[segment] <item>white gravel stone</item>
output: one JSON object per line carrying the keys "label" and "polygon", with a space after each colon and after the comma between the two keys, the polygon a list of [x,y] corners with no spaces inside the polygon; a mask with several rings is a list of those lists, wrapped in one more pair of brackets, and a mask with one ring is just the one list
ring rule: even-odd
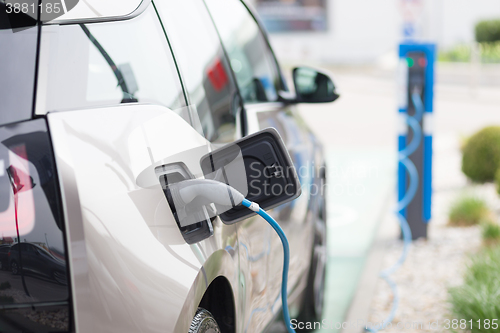
{"label": "white gravel stone", "polygon": [[[429,225],[429,240],[418,240],[413,243],[405,263],[390,277],[396,282],[399,295],[399,306],[391,327],[386,328],[383,332],[450,332],[445,327],[447,319],[453,319],[448,301],[448,288],[462,284],[463,275],[470,255],[477,252],[481,246],[481,232],[479,226],[467,227],[452,227],[447,225],[450,206],[461,194],[472,194],[484,199],[493,211],[499,212],[500,201],[493,184],[473,185],[468,182],[460,171],[461,160],[456,139],[452,146],[445,144],[438,146],[441,150],[436,153],[434,194],[433,199],[433,219]],[[379,279],[371,305],[369,321],[373,323],[380,323],[389,315],[393,302],[393,293],[385,280]],[[389,267],[397,261],[403,251],[403,243],[398,239],[399,230],[387,247],[383,263],[384,268]],[[433,328],[428,326],[435,322]]]}

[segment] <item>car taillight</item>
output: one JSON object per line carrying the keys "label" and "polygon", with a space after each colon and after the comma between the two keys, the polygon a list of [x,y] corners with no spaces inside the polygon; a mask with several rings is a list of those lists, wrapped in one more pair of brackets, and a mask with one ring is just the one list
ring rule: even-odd
{"label": "car taillight", "polygon": [[6,198],[7,204],[2,204],[3,209],[0,212],[0,231],[3,237],[16,237],[19,233],[24,235],[29,233],[33,230],[35,222],[35,205],[33,191],[34,182],[30,170],[30,162],[28,158],[26,145],[21,134],[17,136],[15,135],[5,139],[1,136],[0,145],[0,158],[5,169],[1,175],[3,177],[0,188],[0,195]]}
{"label": "car taillight", "polygon": [[9,250],[8,255],[9,258],[11,256],[11,252]]}

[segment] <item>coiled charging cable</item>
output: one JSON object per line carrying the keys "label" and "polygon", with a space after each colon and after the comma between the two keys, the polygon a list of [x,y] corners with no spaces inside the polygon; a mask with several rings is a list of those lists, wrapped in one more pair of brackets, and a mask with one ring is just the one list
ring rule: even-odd
{"label": "coiled charging cable", "polygon": [[398,156],[398,160],[405,168],[409,175],[410,183],[407,191],[402,199],[397,203],[396,212],[402,233],[404,244],[403,251],[397,262],[389,268],[382,271],[379,276],[387,282],[393,293],[393,304],[390,312],[388,316],[381,324],[374,328],[366,328],[367,331],[375,333],[387,327],[393,320],[399,305],[399,295],[396,284],[390,277],[396,270],[400,268],[407,258],[412,239],[412,234],[407,220],[401,212],[402,210],[406,208],[413,199],[418,189],[419,177],[417,170],[414,164],[408,157],[414,153],[419,146],[422,140],[422,130],[420,126],[420,120],[423,118],[424,108],[419,92],[416,88],[412,95],[412,100],[416,111],[414,116],[406,116],[406,121],[413,132],[413,139],[409,145],[399,152]]}

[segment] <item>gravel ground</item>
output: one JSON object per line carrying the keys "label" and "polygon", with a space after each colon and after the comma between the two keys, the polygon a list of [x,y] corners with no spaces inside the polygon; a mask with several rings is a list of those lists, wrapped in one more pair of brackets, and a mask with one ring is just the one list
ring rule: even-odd
{"label": "gravel ground", "polygon": [[[420,332],[424,331],[445,332],[444,325],[444,320],[451,317],[447,300],[447,288],[460,285],[468,253],[476,252],[480,245],[480,231],[478,227],[454,228],[444,226],[433,225],[430,230],[433,236],[427,241],[421,240],[415,242],[404,265],[391,276],[397,284],[400,297],[399,307],[393,323],[394,327],[385,331],[402,331],[395,325],[407,325],[404,332]],[[379,323],[385,318],[391,309],[393,297],[391,290],[385,281],[380,279],[372,305],[372,313],[370,317],[370,322]],[[394,240],[389,246],[384,261],[384,267],[388,267],[398,260],[402,250],[402,243]],[[438,329],[429,330],[429,323],[439,321]]]}
{"label": "gravel ground", "polygon": [[[460,171],[460,154],[457,138],[446,137],[436,141],[437,150],[435,168],[435,182],[433,204],[433,219],[429,226],[429,239],[414,241],[405,264],[391,276],[397,284],[400,297],[400,302],[392,328],[388,327],[384,332],[447,332],[445,319],[453,319],[448,301],[448,288],[461,284],[463,275],[469,256],[481,248],[481,234],[479,226],[467,227],[451,227],[447,225],[447,215],[451,204],[460,194],[472,193],[486,200],[491,208],[499,215],[500,201],[493,184],[479,185],[470,185]],[[387,283],[379,278],[371,306],[369,321],[375,324],[381,323],[388,315],[392,306],[393,294]],[[399,230],[394,229],[394,239],[388,245],[383,262],[383,268],[389,267],[397,261],[402,252],[402,241],[396,240]]]}

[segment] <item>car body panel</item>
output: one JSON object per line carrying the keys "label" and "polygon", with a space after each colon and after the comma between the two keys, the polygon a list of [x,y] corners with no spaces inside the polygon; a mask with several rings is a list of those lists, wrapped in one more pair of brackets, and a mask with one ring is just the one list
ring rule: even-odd
{"label": "car body panel", "polygon": [[[280,289],[283,254],[280,240],[269,225],[256,215],[232,226],[226,226],[217,217],[213,222],[214,236],[194,245],[185,244],[154,172],[156,166],[178,161],[186,163],[195,176],[200,177],[199,158],[211,149],[205,138],[180,116],[183,112],[156,105],[134,103],[77,110],[48,112],[41,105],[46,87],[39,84],[36,114],[47,116],[58,172],[64,208],[76,328],[77,332],[129,332],[140,331],[155,332],[186,332],[205,292],[212,281],[221,275],[227,279],[233,292],[237,332],[261,332],[278,316],[281,309]],[[292,106],[279,102],[245,105],[245,123],[249,134],[271,126],[278,129],[297,169],[302,186],[302,197],[269,212],[280,224],[289,238],[291,253],[289,280],[289,300],[292,316],[298,313],[307,281],[314,235],[314,221],[317,217],[318,194],[312,193],[311,186],[317,183],[320,176],[318,168],[324,164],[320,145]],[[199,151],[193,156],[182,155],[187,151]],[[40,77],[45,77],[44,68],[40,68]],[[42,52],[41,60],[49,56]],[[242,126],[239,115],[237,125]],[[237,137],[244,131],[240,128]]]}
{"label": "car body panel", "polygon": [[[121,107],[101,108],[89,110],[49,113],[48,118],[66,208],[65,213],[70,239],[70,257],[75,307],[78,314],[76,324],[78,332],[94,332],[99,330],[121,332],[148,327],[150,332],[174,332],[174,325],[183,309],[195,312],[197,304],[189,295],[196,294],[202,281],[204,290],[215,276],[226,276],[237,291],[238,253],[225,251],[226,246],[236,247],[235,226],[224,226],[219,220],[215,221],[213,237],[192,246],[184,243],[159,183],[149,188],[143,188],[136,184],[138,176],[153,164],[152,157],[158,161],[194,147],[206,145],[206,141],[183,119],[174,112],[164,107],[151,105],[129,105]],[[199,275],[206,263],[205,276],[201,280]],[[184,331],[185,323],[180,323],[176,331]]]}
{"label": "car body panel", "polygon": [[92,0],[79,0],[75,5],[75,0],[74,0],[67,4],[72,7],[71,9],[55,19],[45,22],[46,25],[55,24],[87,23],[94,22],[100,22],[126,20],[141,14],[144,9],[151,3],[151,0],[111,0],[106,1]]}
{"label": "car body panel", "polygon": [[[315,166],[311,157],[315,149],[314,143],[311,139],[312,134],[298,116],[294,107],[279,103],[264,103],[246,106],[249,128],[250,133],[266,127],[275,127],[280,133],[289,152],[299,177],[302,190],[301,196],[292,202],[285,204],[270,212],[273,217],[279,222],[286,234],[290,244],[290,254],[291,252],[289,275],[290,310],[293,315],[298,313],[301,301],[301,293],[305,287],[313,239],[313,222],[317,215],[315,207],[315,197],[311,195],[310,185],[315,182],[318,174],[311,169]],[[271,316],[281,309],[280,297],[282,261],[282,246],[280,241],[273,231],[272,236],[271,251],[274,255],[269,257],[269,271],[266,278],[269,291],[268,301],[271,308]]]}

